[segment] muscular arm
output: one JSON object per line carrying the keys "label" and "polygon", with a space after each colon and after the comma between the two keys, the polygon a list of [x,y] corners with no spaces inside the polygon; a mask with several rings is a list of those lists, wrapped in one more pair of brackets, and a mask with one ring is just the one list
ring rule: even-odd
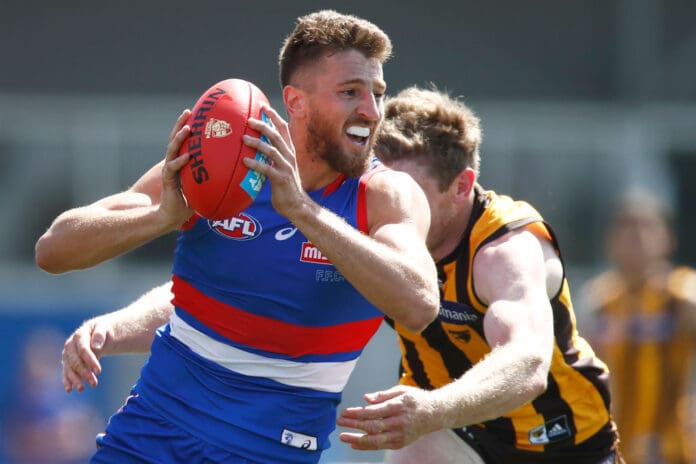
{"label": "muscular arm", "polygon": [[413,331],[421,331],[435,318],[439,309],[439,295],[436,269],[425,243],[430,220],[429,207],[424,193],[408,175],[391,171],[374,175],[369,182],[366,193],[369,235],[364,235],[337,215],[313,201],[303,189],[288,125],[273,109],[266,107],[266,111],[273,121],[275,128],[253,119],[249,120],[249,126],[261,132],[272,142],[268,145],[257,138],[245,137],[246,144],[264,152],[273,163],[268,165],[249,158],[244,159],[245,165],[267,176],[272,184],[272,202],[276,211],[291,220],[304,234],[332,263],[354,287],[383,312]]}
{"label": "muscular arm", "polygon": [[420,331],[436,317],[439,306],[439,297],[435,265],[426,248],[425,239],[429,225],[429,210],[427,200],[418,186],[408,175],[391,170],[373,176],[367,188],[368,224],[369,236],[359,232],[333,213],[310,200],[293,219],[298,228],[328,257],[334,266],[369,300],[389,316],[414,331]]}
{"label": "muscular arm", "polygon": [[171,288],[171,282],[154,288],[129,305],[119,310],[86,321],[66,340],[62,356],[63,372],[62,376],[65,389],[70,393],[75,387],[79,392],[84,390],[83,381],[94,387],[98,384],[97,377],[101,372],[100,358],[105,355],[132,353],[141,353],[149,351],[155,329],[167,322],[173,311]]}
{"label": "muscular arm", "polygon": [[459,379],[436,390],[429,391],[403,386],[365,396],[372,405],[360,408],[349,408],[341,414],[337,424],[369,432],[365,437],[355,433],[342,433],[341,439],[359,449],[400,448],[426,434],[440,429],[461,427],[494,419],[531,401],[545,390],[553,351],[553,319],[547,291],[547,269],[558,272],[560,263],[554,260],[552,247],[528,231],[512,232],[488,245],[477,254],[474,265],[474,279],[478,296],[490,305],[484,319],[484,330],[492,351]]}
{"label": "muscular arm", "polygon": [[101,199],[89,205],[71,209],[59,215],[44,234],[38,240],[35,247],[35,260],[38,267],[50,273],[62,273],[73,270],[88,268],[140,246],[181,226],[191,214],[179,189],[178,171],[188,160],[187,154],[177,157],[179,146],[188,134],[188,127],[183,125],[189,114],[188,110],[183,112],[175,124],[167,149],[165,160],[152,167],[128,190]]}
{"label": "muscular arm", "polygon": [[546,264],[541,243],[537,237],[527,230],[511,233],[481,250],[474,262],[474,280],[477,293],[485,301],[490,302],[484,321],[484,332],[492,351],[456,382],[442,388],[436,395],[436,401],[441,401],[443,410],[447,412],[442,419],[444,424],[466,425],[496,418],[532,400],[546,389],[546,383],[552,357],[554,340],[552,312],[546,286]]}

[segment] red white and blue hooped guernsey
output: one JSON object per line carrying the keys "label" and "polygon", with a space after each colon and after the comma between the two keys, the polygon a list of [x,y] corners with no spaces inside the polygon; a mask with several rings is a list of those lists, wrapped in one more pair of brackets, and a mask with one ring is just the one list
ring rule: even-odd
{"label": "red white and blue hooped guernsey", "polygon": [[[134,390],[135,394],[167,420],[208,443],[233,452],[250,462],[273,463],[317,463],[322,450],[329,447],[328,437],[335,427],[336,409],[349,376],[366,344],[378,329],[383,317],[294,226],[285,218],[276,213],[271,204],[271,189],[268,181],[252,205],[236,217],[221,221],[211,221],[195,216],[179,234],[173,269],[173,287],[175,311],[169,323],[157,331],[150,357]],[[336,213],[359,230],[366,232],[365,186],[368,178],[383,167],[375,162],[369,172],[360,178],[342,178],[323,189],[309,193],[313,200]]]}

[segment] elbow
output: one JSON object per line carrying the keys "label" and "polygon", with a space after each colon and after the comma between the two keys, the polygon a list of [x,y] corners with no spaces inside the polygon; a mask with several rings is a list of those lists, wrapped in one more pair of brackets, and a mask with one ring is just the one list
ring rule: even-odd
{"label": "elbow", "polygon": [[408,330],[415,333],[421,333],[438,315],[440,306],[439,295],[434,298],[423,298],[417,303],[410,307],[417,308],[409,313],[400,323]]}
{"label": "elbow", "polygon": [[35,246],[35,253],[34,257],[37,267],[46,272],[53,274],[59,274],[67,271],[61,264],[59,259],[57,259],[50,244],[50,240],[45,233],[37,242]]}
{"label": "elbow", "polygon": [[548,359],[540,353],[535,353],[529,356],[529,362],[530,370],[528,378],[527,386],[529,393],[529,401],[532,401],[545,392],[548,386],[548,378],[550,367],[550,360]]}
{"label": "elbow", "polygon": [[534,375],[530,382],[531,397],[530,401],[536,398],[541,395],[546,391],[548,384],[548,373],[540,373],[535,375]]}

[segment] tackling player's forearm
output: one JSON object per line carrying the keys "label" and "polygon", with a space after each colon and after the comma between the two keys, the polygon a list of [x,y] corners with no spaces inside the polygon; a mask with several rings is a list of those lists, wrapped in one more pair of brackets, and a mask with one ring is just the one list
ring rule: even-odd
{"label": "tackling player's forearm", "polygon": [[500,417],[528,403],[545,391],[548,373],[548,364],[542,355],[533,349],[516,343],[503,346],[499,346],[457,380],[441,388],[432,391],[432,399],[440,413],[436,420],[441,421],[438,428],[456,428],[487,421]]}
{"label": "tackling player's forearm", "polygon": [[167,322],[173,312],[171,288],[171,281],[152,289],[124,308],[98,317],[94,322],[107,325],[107,335],[102,354],[108,355],[149,352],[155,330]]}

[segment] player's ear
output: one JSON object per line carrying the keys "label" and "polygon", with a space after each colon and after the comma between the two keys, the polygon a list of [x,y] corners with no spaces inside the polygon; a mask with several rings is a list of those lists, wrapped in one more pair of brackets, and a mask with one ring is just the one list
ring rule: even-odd
{"label": "player's ear", "polygon": [[464,200],[468,198],[475,184],[476,180],[476,175],[474,170],[467,167],[461,171],[455,180],[457,190],[456,195]]}
{"label": "player's ear", "polygon": [[307,108],[306,110],[307,103],[306,94],[300,88],[290,85],[288,85],[283,88],[283,98],[289,116],[295,119],[299,119],[304,118],[307,113]]}

